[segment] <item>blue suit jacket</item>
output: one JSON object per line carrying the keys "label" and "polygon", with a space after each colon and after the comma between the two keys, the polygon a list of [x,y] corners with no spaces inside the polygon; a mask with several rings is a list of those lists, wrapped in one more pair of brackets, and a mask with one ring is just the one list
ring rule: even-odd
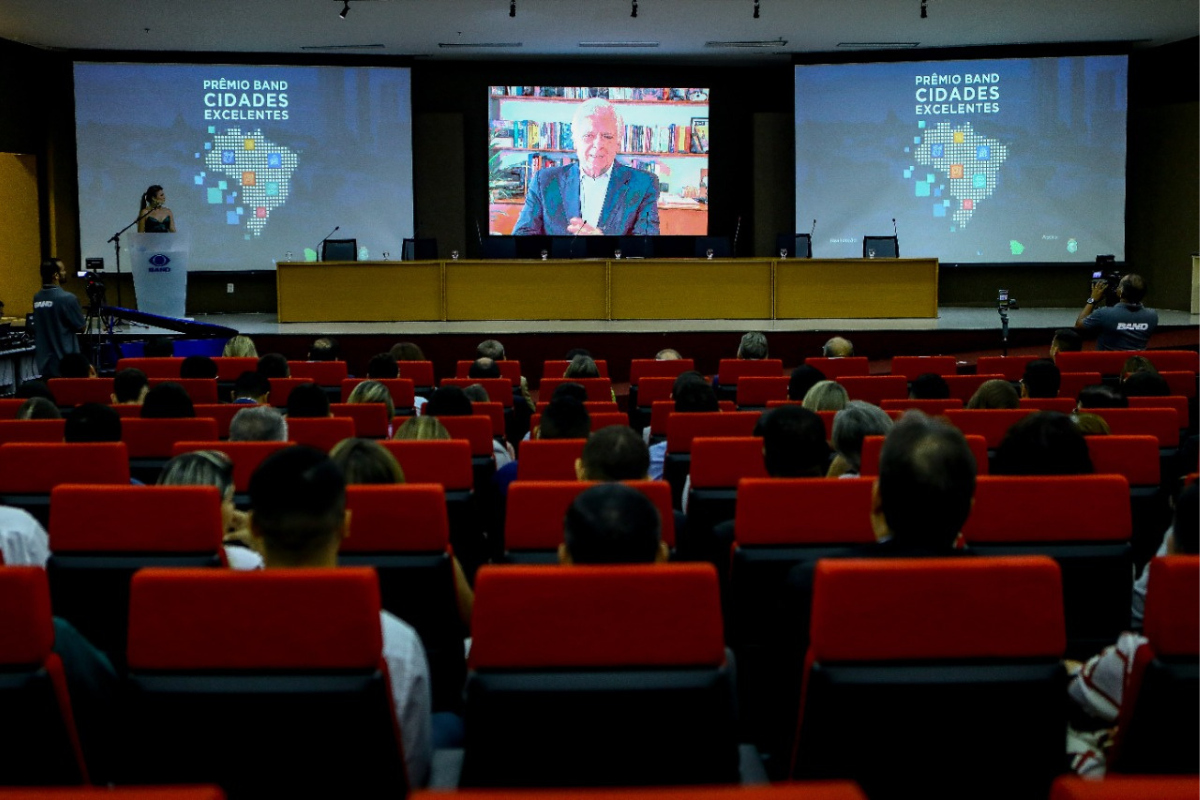
{"label": "blue suit jacket", "polygon": [[[659,186],[657,177],[651,173],[614,163],[599,222],[588,220],[607,235],[655,235],[659,234],[658,200]],[[572,235],[567,229],[569,219],[580,216],[580,174],[578,162],[566,166],[542,169],[537,174],[526,195],[525,204],[513,230],[513,235]]]}

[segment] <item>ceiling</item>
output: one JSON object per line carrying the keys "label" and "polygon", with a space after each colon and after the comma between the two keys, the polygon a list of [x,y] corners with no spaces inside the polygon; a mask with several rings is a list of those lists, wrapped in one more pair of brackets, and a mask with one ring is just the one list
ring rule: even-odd
{"label": "ceiling", "polygon": [[[1197,0],[925,0],[929,17],[920,17],[921,0],[760,0],[760,19],[753,18],[754,0],[639,0],[637,18],[630,18],[632,0],[516,0],[516,17],[509,17],[509,0],[351,0],[347,17],[340,20],[341,0],[0,0],[0,37],[45,48],[83,50],[375,55],[447,59],[479,58],[502,59],[556,56],[694,59],[762,59],[767,52],[786,58],[798,53],[846,52],[845,43],[876,43],[863,49],[880,49],[888,43],[916,43],[920,49],[1009,44],[1132,42],[1135,47],[1155,46],[1199,35]],[[783,39],[787,45],[765,49],[705,47],[707,41],[766,41]],[[655,47],[580,47],[580,42],[655,42]],[[443,47],[439,44],[520,43],[519,48]]]}

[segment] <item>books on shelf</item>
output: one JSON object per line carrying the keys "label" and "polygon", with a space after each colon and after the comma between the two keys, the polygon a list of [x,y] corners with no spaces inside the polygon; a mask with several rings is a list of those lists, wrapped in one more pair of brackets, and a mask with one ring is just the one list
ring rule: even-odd
{"label": "books on shelf", "polygon": [[[629,153],[670,155],[691,154],[704,154],[708,152],[707,136],[701,136],[688,125],[671,124],[667,125],[624,125],[620,152]],[[491,125],[491,148],[535,149],[571,151],[575,148],[569,122],[539,122],[531,120],[492,120]]]}
{"label": "books on shelf", "polygon": [[575,99],[579,100],[597,97],[618,101],[675,102],[703,102],[707,100],[707,89],[676,87],[574,87],[549,86],[491,86],[490,91],[492,97],[522,97]]}

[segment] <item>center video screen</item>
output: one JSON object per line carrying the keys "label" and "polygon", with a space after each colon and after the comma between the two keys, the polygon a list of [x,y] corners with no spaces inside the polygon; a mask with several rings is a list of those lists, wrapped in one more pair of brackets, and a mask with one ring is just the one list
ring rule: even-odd
{"label": "center video screen", "polygon": [[190,271],[271,270],[277,261],[316,260],[322,240],[336,227],[331,239],[356,241],[358,260],[400,259],[402,239],[413,237],[412,145],[410,70],[403,68],[98,63],[77,62],[74,69],[81,256],[105,258],[106,269],[113,270],[114,251],[108,237],[137,218],[143,194],[152,186],[160,187],[175,230],[187,243]]}
{"label": "center video screen", "polygon": [[525,236],[622,236],[707,235],[708,226],[709,89],[701,88],[566,87],[562,86],[489,86],[489,234]]}
{"label": "center video screen", "polygon": [[1022,263],[1093,262],[1098,254],[1125,258],[1127,60],[1125,56],[1062,57],[799,66],[795,70],[796,232],[807,234],[814,225],[813,256],[828,258],[862,258],[864,236],[897,236],[902,257],[936,257],[943,263]]}

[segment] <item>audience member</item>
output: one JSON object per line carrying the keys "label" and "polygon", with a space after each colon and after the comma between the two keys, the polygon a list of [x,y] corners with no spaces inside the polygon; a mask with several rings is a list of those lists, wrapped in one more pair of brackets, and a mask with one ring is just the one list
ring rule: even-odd
{"label": "audience member", "polygon": [[29,399],[35,397],[42,397],[55,403],[55,398],[47,383],[43,380],[27,380],[20,383],[14,393],[14,397],[18,399]]}
{"label": "audience member", "polygon": [[97,403],[84,403],[77,406],[68,413],[64,426],[64,441],[68,443],[97,443],[122,441],[122,421],[118,413],[110,406]]}
{"label": "audience member", "polygon": [[641,437],[629,427],[612,425],[591,433],[575,466],[577,479],[591,481],[647,480],[650,463],[649,450]]}
{"label": "audience member", "polygon": [[231,569],[240,570],[262,569],[263,561],[249,532],[247,515],[235,507],[234,498],[233,464],[226,454],[218,451],[204,450],[180,454],[167,462],[157,480],[157,486],[212,486],[217,488],[221,496],[221,503],[224,549],[227,563]]}
{"label": "audience member", "polygon": [[[1172,523],[1167,529],[1155,556],[1163,556],[1179,552],[1187,554],[1195,554],[1200,551],[1200,483],[1194,482],[1181,490],[1178,496],[1174,498],[1174,514]],[[1149,568],[1147,563],[1143,568],[1133,587],[1131,610],[1132,625],[1134,630],[1142,630],[1144,621],[1145,601],[1149,578]]]}
{"label": "audience member", "polygon": [[[674,413],[717,412],[721,409],[715,391],[699,372],[689,371],[678,375],[673,384]],[[663,476],[667,444],[665,440],[649,446],[649,477],[653,480],[661,480]],[[650,437],[648,428],[643,437],[644,443]]]}
{"label": "audience member", "polygon": [[395,413],[394,403],[390,390],[383,384],[374,380],[365,380],[355,385],[347,399],[347,403],[356,404],[382,403],[386,409],[389,437],[391,432]]}
{"label": "audience member", "polygon": [[831,441],[835,454],[827,473],[827,477],[857,477],[861,471],[861,453],[865,437],[874,435],[885,436],[894,425],[890,416],[880,408],[864,401],[855,400],[847,403],[847,407],[836,413],[833,424]]}
{"label": "audience member", "polygon": [[754,435],[762,437],[764,466],[769,476],[779,478],[824,477],[829,469],[830,451],[826,438],[824,423],[816,413],[802,406],[786,405],[771,409],[762,415],[754,431]]}
{"label": "audience member", "polygon": [[1148,358],[1142,355],[1130,355],[1124,362],[1122,368],[1120,377],[1122,381],[1126,380],[1131,374],[1141,371],[1147,371],[1158,375],[1158,370]]}
{"label": "audience member", "polygon": [[564,382],[555,387],[549,402],[570,397],[582,404],[587,402],[587,391],[583,385],[575,382]]}
{"label": "audience member", "polygon": [[[527,432],[529,419],[536,407],[529,390],[526,377],[522,374],[519,381],[519,389],[524,402],[515,404],[513,412],[515,420],[514,424],[509,428],[509,436],[517,440]],[[500,342],[494,339],[488,339],[477,345],[476,358],[489,358],[495,361],[507,360],[505,348]]]}
{"label": "audience member", "polygon": [[585,354],[573,356],[564,372],[563,377],[585,379],[602,377],[597,364],[591,357]]}
{"label": "audience member", "polygon": [[764,333],[752,331],[744,334],[740,341],[736,357],[745,360],[759,360],[768,358],[768,344]]}
{"label": "audience member", "polygon": [[457,386],[443,386],[436,389],[429,399],[424,411],[424,415],[437,417],[444,416],[470,416],[473,412],[471,402],[462,389]]}
{"label": "audience member", "polygon": [[195,417],[194,405],[186,390],[178,383],[171,381],[166,381],[156,385],[148,391],[142,404],[140,417],[145,418],[190,418]]}
{"label": "audience member", "polygon": [[1141,370],[1131,373],[1120,385],[1120,393],[1127,398],[1132,397],[1166,397],[1172,394],[1169,384],[1163,377],[1155,372]]}
{"label": "audience member", "polygon": [[397,362],[412,361],[425,361],[427,360],[421,348],[413,342],[399,342],[390,349],[389,353]]}
{"label": "audience member", "polygon": [[185,358],[180,366],[180,377],[186,379],[216,379],[219,372],[216,362],[207,356],[199,355],[193,355]]}
{"label": "audience member", "polygon": [[1085,438],[1069,415],[1053,411],[1041,411],[1028,415],[1011,425],[1000,444],[992,461],[991,472],[997,475],[1072,475],[1093,473],[1093,467]]}
{"label": "audience member", "polygon": [[1083,348],[1083,342],[1081,337],[1076,330],[1063,328],[1055,331],[1050,347],[1049,354],[1049,358],[1054,359],[1059,352],[1080,352]]}
{"label": "audience member", "polygon": [[681,355],[676,349],[670,348],[665,348],[657,352],[654,360],[678,360],[683,359]]}
{"label": "audience member", "polygon": [[59,361],[59,377],[66,378],[97,378],[97,373],[93,364],[81,352],[65,353]]}
{"label": "audience member", "polygon": [[308,354],[308,360],[313,361],[335,361],[341,359],[340,346],[336,339],[332,337],[320,337],[313,341]]}
{"label": "audience member", "polygon": [[435,416],[413,416],[406,419],[396,430],[392,438],[396,440],[450,440],[450,434]]}
{"label": "audience member", "polygon": [[801,365],[793,370],[790,377],[787,392],[788,399],[794,401],[802,401],[809,390],[818,383],[826,380],[824,373],[818,368],[806,365]]}
{"label": "audience member", "polygon": [[347,438],[337,443],[330,452],[330,458],[341,470],[348,485],[401,484],[405,483],[405,478],[402,468],[392,453],[377,441],[363,438]]}
{"label": "audience member", "polygon": [[[48,534],[40,522],[25,510],[6,506],[0,505],[0,564],[8,566],[35,566],[44,568],[50,555]],[[6,609],[6,613],[13,613],[11,609]]]}
{"label": "audience member", "polygon": [[1111,431],[1110,427],[1105,419],[1100,415],[1076,411],[1071,414],[1071,418],[1079,432],[1084,436],[1099,435],[1110,435]]}
{"label": "audience member", "polygon": [[265,404],[269,401],[270,391],[270,384],[268,379],[256,371],[245,371],[237,378],[231,391],[231,402],[237,404]]}
{"label": "audience member", "polygon": [[1021,381],[1021,398],[1057,398],[1061,382],[1061,372],[1051,359],[1036,359],[1027,363]]}
{"label": "audience member", "polygon": [[261,376],[268,379],[277,378],[290,378],[290,369],[286,357],[279,353],[269,353],[260,357],[258,362],[257,371]]}
{"label": "audience member", "polygon": [[367,378],[376,380],[383,379],[394,379],[399,377],[399,369],[397,361],[390,353],[381,353],[372,357],[367,364],[366,373]]}
{"label": "audience member", "polygon": [[824,345],[822,349],[822,356],[829,358],[842,358],[854,356],[854,349],[852,344],[848,339],[841,337],[831,337]]}
{"label": "audience member", "polygon": [[478,379],[494,379],[502,377],[501,369],[494,359],[486,357],[480,357],[470,364],[468,371],[468,377]]}
{"label": "audience member", "polygon": [[592,356],[591,351],[585,348],[578,347],[568,350],[564,358],[565,360],[569,362],[579,356],[586,356],[590,358]]}
{"label": "audience member", "polygon": [[924,399],[939,400],[951,398],[949,385],[943,376],[933,373],[924,373],[917,376],[909,385],[909,399]]}
{"label": "audience member", "polygon": [[20,420],[62,419],[62,415],[55,403],[42,397],[33,397],[24,401],[17,411],[15,419]]}
{"label": "audience member", "polygon": [[127,368],[119,371],[115,374],[113,381],[113,391],[110,398],[113,405],[142,405],[149,389],[148,378],[142,370],[135,368]]}
{"label": "audience member", "polygon": [[[563,393],[558,390],[568,386],[578,386],[578,384],[560,384],[546,408],[542,411],[538,427],[530,433],[532,438],[542,440],[565,439],[586,439],[590,433],[590,416],[583,400],[569,392]],[[492,480],[501,496],[506,496],[509,487],[517,476],[519,459],[515,459],[496,470]]]}
{"label": "audience member", "polygon": [[258,357],[257,349],[253,341],[250,337],[239,334],[228,339],[222,351],[222,357]]}
{"label": "audience member", "polygon": [[1009,381],[1001,379],[994,379],[983,382],[966,404],[966,409],[1019,409],[1019,396]]}
{"label": "audience member", "polygon": [[289,419],[302,418],[319,418],[331,416],[329,398],[324,389],[315,383],[308,382],[297,385],[291,391],[288,396],[286,412]]}
{"label": "audience member", "polygon": [[647,564],[665,562],[669,555],[667,544],[661,540],[661,518],[655,505],[639,490],[617,483],[607,483],[585,489],[573,501],[564,519],[564,540],[559,549],[559,560],[562,565]]}
{"label": "audience member", "polygon": [[1127,397],[1112,387],[1098,384],[1084,387],[1079,392],[1077,398],[1077,409],[1106,408],[1128,408],[1128,402]]}
{"label": "audience member", "polygon": [[[266,568],[337,567],[338,547],[349,530],[344,477],[327,455],[313,448],[295,446],[269,455],[255,472],[250,482],[251,533],[260,544]],[[384,659],[387,664],[396,719],[399,726],[409,781],[413,787],[421,787],[428,781],[432,746],[429,672],[423,646],[414,629],[386,611],[381,611]]]}
{"label": "audience member", "polygon": [[806,393],[802,402],[804,408],[814,411],[838,411],[844,409],[849,401],[848,395],[844,387],[835,381],[825,380],[813,385]]}
{"label": "audience member", "polygon": [[490,358],[493,360],[506,360],[505,347],[497,340],[489,339],[480,343],[477,347],[476,358]]}
{"label": "audience member", "polygon": [[231,419],[228,438],[230,442],[247,441],[287,441],[287,421],[279,411],[269,405],[252,405],[238,411]]}

